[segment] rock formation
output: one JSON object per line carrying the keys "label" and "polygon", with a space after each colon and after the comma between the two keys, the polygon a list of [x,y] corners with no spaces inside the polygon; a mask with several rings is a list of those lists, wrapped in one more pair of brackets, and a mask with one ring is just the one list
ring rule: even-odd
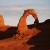
{"label": "rock formation", "polygon": [[3,26],[4,26],[4,20],[2,15],[0,13],[0,27]]}
{"label": "rock formation", "polygon": [[23,33],[28,30],[27,24],[26,21],[27,16],[29,16],[31,14],[34,18],[35,19],[34,24],[37,25],[35,24],[39,23],[38,18],[38,16],[34,9],[26,9],[28,10],[24,10],[24,13],[21,17],[18,24],[18,30],[21,34],[21,31]]}

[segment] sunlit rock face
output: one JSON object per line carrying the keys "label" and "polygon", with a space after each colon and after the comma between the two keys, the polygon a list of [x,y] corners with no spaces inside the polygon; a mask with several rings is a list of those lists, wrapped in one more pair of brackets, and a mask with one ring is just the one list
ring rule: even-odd
{"label": "sunlit rock face", "polygon": [[[18,31],[23,33],[24,32],[28,30],[27,24],[26,21],[27,16],[32,15],[34,18],[35,19],[34,24],[36,25],[38,22],[39,24],[38,20],[38,16],[34,9],[26,9],[28,10],[24,10],[24,12],[19,21],[18,26]],[[30,20],[31,20],[31,19],[30,18]]]}
{"label": "sunlit rock face", "polygon": [[0,27],[4,26],[4,19],[2,15],[0,13]]}

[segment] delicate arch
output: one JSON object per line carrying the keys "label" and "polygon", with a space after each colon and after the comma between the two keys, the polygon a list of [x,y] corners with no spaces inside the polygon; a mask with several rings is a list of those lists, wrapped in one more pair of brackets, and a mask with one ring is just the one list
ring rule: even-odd
{"label": "delicate arch", "polygon": [[[34,9],[26,9],[28,10],[24,10],[24,13],[21,17],[18,24],[18,30],[22,32],[28,30],[27,23],[26,25],[26,20],[27,16],[31,14],[34,18],[35,20],[36,21],[37,21],[38,17],[38,16]],[[37,22],[35,22],[35,23],[36,23]]]}

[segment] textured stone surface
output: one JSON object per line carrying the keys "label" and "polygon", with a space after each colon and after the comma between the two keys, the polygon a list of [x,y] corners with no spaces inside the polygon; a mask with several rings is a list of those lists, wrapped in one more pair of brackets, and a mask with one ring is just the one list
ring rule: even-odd
{"label": "textured stone surface", "polygon": [[34,9],[26,9],[28,10],[24,10],[24,12],[19,21],[18,26],[18,31],[20,32],[24,32],[28,30],[27,24],[26,21],[27,16],[31,15],[30,14],[34,17],[35,21],[34,20],[35,26],[37,21],[38,23],[38,16]]}
{"label": "textured stone surface", "polygon": [[2,15],[0,13],[0,27],[3,26],[4,26],[4,20]]}

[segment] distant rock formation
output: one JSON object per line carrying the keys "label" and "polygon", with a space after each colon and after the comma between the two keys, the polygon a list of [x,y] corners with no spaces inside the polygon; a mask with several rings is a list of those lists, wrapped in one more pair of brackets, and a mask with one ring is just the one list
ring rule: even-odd
{"label": "distant rock formation", "polygon": [[2,15],[0,13],[0,27],[3,26],[4,26],[4,19]]}
{"label": "distant rock formation", "polygon": [[[28,10],[24,10],[24,12],[19,21],[18,26],[18,30],[21,34],[22,31],[22,33],[28,30],[27,24],[26,21],[27,16],[29,16],[31,14],[34,18],[35,19],[34,24],[37,25],[35,24],[39,23],[38,18],[38,16],[34,9],[26,9]],[[30,20],[31,20],[31,19],[30,18]]]}

